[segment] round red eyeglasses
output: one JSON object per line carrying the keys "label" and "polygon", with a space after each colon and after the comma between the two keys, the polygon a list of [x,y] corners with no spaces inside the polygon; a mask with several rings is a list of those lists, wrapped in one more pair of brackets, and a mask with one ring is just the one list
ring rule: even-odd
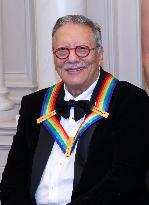
{"label": "round red eyeglasses", "polygon": [[53,52],[57,58],[62,59],[67,59],[69,57],[71,49],[72,50],[74,50],[76,55],[79,57],[83,58],[88,56],[90,53],[90,51],[95,49],[97,47],[91,48],[87,47],[89,46],[82,45],[80,45],[73,48],[63,47],[61,47],[58,48]]}

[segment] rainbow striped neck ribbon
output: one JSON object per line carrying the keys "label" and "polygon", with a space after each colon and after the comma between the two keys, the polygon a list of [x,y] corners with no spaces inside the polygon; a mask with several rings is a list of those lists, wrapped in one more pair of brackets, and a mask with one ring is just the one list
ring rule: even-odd
{"label": "rainbow striped neck ribbon", "polygon": [[98,93],[96,100],[95,105],[91,107],[91,112],[87,115],[82,123],[79,128],[75,136],[73,137],[68,136],[68,135],[65,130],[60,123],[56,116],[56,112],[54,108],[55,106],[56,100],[63,83],[62,81],[51,87],[47,90],[42,106],[41,117],[37,119],[37,123],[43,123],[43,124],[47,129],[49,133],[55,140],[60,147],[64,154],[68,157],[70,156],[77,142],[83,134],[91,125],[100,120],[104,118],[108,118],[109,115],[108,110],[111,98],[115,87],[118,82],[119,81],[110,74],[111,73],[106,73],[106,75],[103,81],[101,88]]}

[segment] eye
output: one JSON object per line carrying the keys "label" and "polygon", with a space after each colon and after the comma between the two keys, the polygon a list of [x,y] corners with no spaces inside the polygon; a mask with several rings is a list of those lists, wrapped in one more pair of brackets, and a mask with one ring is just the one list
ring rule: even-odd
{"label": "eye", "polygon": [[55,53],[58,55],[62,56],[67,54],[68,52],[68,48],[63,47],[59,47],[61,48],[56,49]]}
{"label": "eye", "polygon": [[88,47],[86,46],[78,46],[76,50],[76,51],[79,56],[83,56],[83,57],[87,55],[88,55],[88,54],[90,51]]}
{"label": "eye", "polygon": [[61,47],[57,49],[56,48],[56,52],[63,52],[61,53],[66,52],[67,52],[67,48],[63,47]]}
{"label": "eye", "polygon": [[83,46],[80,46],[77,48],[78,52],[83,52],[88,51],[87,47]]}

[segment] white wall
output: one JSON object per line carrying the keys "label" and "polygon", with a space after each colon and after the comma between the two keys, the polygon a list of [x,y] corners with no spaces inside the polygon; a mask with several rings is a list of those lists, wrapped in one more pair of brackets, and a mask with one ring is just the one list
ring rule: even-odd
{"label": "white wall", "polygon": [[143,87],[142,67],[141,60],[140,37],[140,0],[114,0],[116,1],[110,0],[102,0],[98,1],[94,0],[88,0],[88,16],[92,18],[98,22],[102,25],[103,33],[103,42],[105,53],[104,57],[105,59],[105,65],[106,69],[110,71],[114,74],[121,80],[126,80],[140,87]]}

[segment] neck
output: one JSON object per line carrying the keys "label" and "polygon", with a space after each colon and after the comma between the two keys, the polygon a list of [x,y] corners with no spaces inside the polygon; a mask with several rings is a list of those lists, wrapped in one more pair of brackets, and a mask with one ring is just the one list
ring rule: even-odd
{"label": "neck", "polygon": [[94,80],[89,84],[85,85],[85,83],[83,86],[77,85],[79,86],[73,85],[75,86],[66,85],[65,83],[66,87],[66,88],[70,94],[74,97],[77,97],[78,96],[87,90],[97,79],[99,75],[99,73]]}
{"label": "neck", "polygon": [[79,89],[75,88],[77,89],[73,88],[72,89],[67,87],[66,88],[73,97],[76,97],[83,93],[86,89],[87,90],[87,88],[85,89]]}

